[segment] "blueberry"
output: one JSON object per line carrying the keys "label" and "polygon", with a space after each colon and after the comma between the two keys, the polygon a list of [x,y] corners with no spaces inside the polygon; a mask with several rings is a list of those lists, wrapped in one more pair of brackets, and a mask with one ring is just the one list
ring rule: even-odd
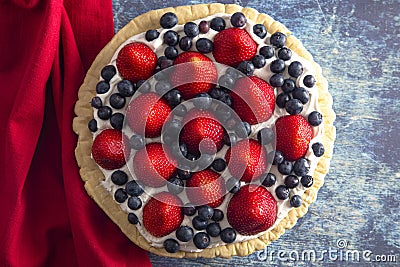
{"label": "blueberry", "polygon": [[283,200],[287,199],[289,196],[289,189],[284,185],[279,185],[275,190],[276,196],[279,198],[277,199]]}
{"label": "blueberry", "polygon": [[169,46],[165,48],[164,53],[167,58],[172,60],[176,58],[178,55],[178,50],[173,46]]}
{"label": "blueberry", "polygon": [[284,160],[284,158],[283,153],[277,150],[275,151],[271,151],[268,155],[268,162],[272,164],[273,165],[277,165],[281,164]]}
{"label": "blueberry", "polygon": [[232,98],[229,93],[226,93],[222,95],[221,98],[217,99],[220,101],[224,103],[229,106],[232,106]]}
{"label": "blueberry", "polygon": [[214,209],[214,213],[211,219],[216,222],[222,221],[224,217],[224,214],[222,210],[218,209]]}
{"label": "blueberry", "polygon": [[285,177],[284,182],[285,186],[288,188],[294,188],[298,186],[299,184],[299,178],[297,176],[293,175],[289,175]]}
{"label": "blueberry", "polygon": [[91,132],[96,132],[98,129],[97,125],[97,121],[95,119],[91,119],[88,124],[88,127]]}
{"label": "blueberry", "polygon": [[314,154],[316,157],[320,157],[324,154],[325,150],[323,144],[318,142],[312,145],[312,149]]}
{"label": "blueberry", "polygon": [[115,191],[114,196],[115,200],[119,203],[121,203],[125,202],[128,197],[128,196],[125,190],[121,188],[120,188]]}
{"label": "blueberry", "polygon": [[212,19],[210,23],[210,28],[214,30],[219,32],[220,31],[224,30],[226,26],[225,20],[223,18],[219,17],[216,17]]}
{"label": "blueberry", "polygon": [[196,37],[199,33],[199,28],[196,23],[192,22],[189,22],[184,25],[184,30],[185,34],[189,37]]}
{"label": "blueberry", "polygon": [[255,24],[253,27],[253,33],[262,39],[267,35],[266,27],[264,25],[260,24]]}
{"label": "blueberry", "polygon": [[104,81],[101,81],[97,83],[96,88],[96,93],[99,94],[103,94],[108,92],[110,88],[110,84],[108,82]]}
{"label": "blueberry", "polygon": [[196,213],[196,209],[194,205],[188,203],[183,206],[183,214],[187,216],[192,216]]}
{"label": "blueberry", "polygon": [[206,232],[212,237],[216,237],[220,234],[221,230],[221,228],[219,224],[220,223],[214,222],[209,224],[208,225],[206,229]]}
{"label": "blueberry", "polygon": [[221,240],[226,243],[231,243],[235,241],[236,237],[236,233],[234,229],[230,227],[228,227],[221,231],[220,236]]}
{"label": "blueberry", "polygon": [[225,170],[226,166],[226,164],[225,160],[221,158],[216,158],[218,159],[215,159],[211,165],[211,166],[215,171],[220,172],[224,170]]}
{"label": "blueberry", "polygon": [[214,212],[213,208],[207,205],[203,205],[198,208],[198,215],[202,220],[206,220],[211,219],[212,215],[213,217]]}
{"label": "blueberry", "polygon": [[288,70],[289,75],[295,78],[299,77],[303,72],[303,66],[300,62],[296,61],[294,61],[289,65]]}
{"label": "blueberry", "polygon": [[210,239],[209,235],[203,232],[200,232],[196,234],[193,239],[194,245],[199,249],[204,249],[208,247],[210,243]]}
{"label": "blueberry", "polygon": [[291,99],[286,103],[285,107],[286,111],[290,114],[293,115],[301,113],[303,109],[303,105],[300,100],[296,99]]}
{"label": "blueberry", "polygon": [[[163,96],[167,103],[167,104],[173,108],[177,106],[181,103],[182,97],[182,96],[179,90],[175,89],[173,89],[164,94],[164,96]],[[181,106],[183,106],[182,104]],[[185,113],[186,115],[186,112]]]}
{"label": "blueberry", "polygon": [[145,140],[143,136],[138,134],[137,134],[130,136],[129,142],[132,149],[138,150],[142,149],[145,145]]}
{"label": "blueberry", "polygon": [[266,62],[265,57],[261,55],[256,55],[252,60],[252,62],[255,68],[261,68],[265,66]]}
{"label": "blueberry", "polygon": [[178,135],[182,128],[183,127],[182,122],[181,120],[175,118],[165,123],[164,130],[166,132],[170,133],[174,135]]}
{"label": "blueberry", "polygon": [[308,188],[312,186],[313,184],[313,177],[309,175],[304,175],[306,176],[302,176],[300,181],[302,185],[306,188]]}
{"label": "blueberry", "polygon": [[99,108],[97,112],[98,117],[103,120],[107,120],[111,117],[112,111],[110,107],[106,106],[103,106]]}
{"label": "blueberry", "polygon": [[156,93],[160,95],[160,96],[164,96],[168,91],[172,89],[172,87],[170,83],[162,80],[163,81],[158,81],[155,85],[155,89]]}
{"label": "blueberry", "polygon": [[162,62],[168,59],[165,55],[158,57],[157,62],[157,66],[160,67],[161,67]]}
{"label": "blueberry", "polygon": [[248,137],[251,133],[251,127],[249,123],[247,122],[242,122],[244,121],[236,123],[235,128],[235,132],[240,138],[244,138]]}
{"label": "blueberry", "polygon": [[293,164],[289,161],[284,160],[283,162],[278,165],[278,170],[281,174],[285,175],[289,175],[292,171],[293,167]]}
{"label": "blueberry", "polygon": [[137,87],[139,92],[142,93],[146,93],[150,91],[151,87],[150,83],[145,80],[139,80],[136,84]]}
{"label": "blueberry", "polygon": [[237,67],[237,69],[245,75],[248,76],[252,76],[254,72],[254,66],[252,62],[250,61],[241,61]]}
{"label": "blueberry", "polygon": [[290,204],[291,206],[296,208],[301,206],[302,202],[302,200],[301,196],[297,195],[293,195],[295,196],[292,196],[290,200]]}
{"label": "blueberry", "polygon": [[225,105],[218,105],[216,108],[215,114],[217,118],[220,122],[224,122],[231,118],[232,114],[231,109]]}
{"label": "blueberry", "polygon": [[224,135],[223,140],[226,145],[231,146],[235,145],[237,142],[238,137],[237,136],[235,133],[229,133]]}
{"label": "blueberry", "polygon": [[164,14],[163,14],[161,18],[160,19],[160,23],[161,27],[166,28],[164,29],[169,29],[173,27],[178,23],[178,19],[176,15],[172,12],[168,12]]}
{"label": "blueberry", "polygon": [[136,89],[132,83],[128,80],[121,80],[117,85],[118,92],[124,97],[131,97],[135,93],[135,89]]}
{"label": "blueberry", "polygon": [[141,208],[142,206],[142,202],[140,198],[136,196],[133,196],[128,199],[128,204],[127,204],[129,208],[133,210],[137,210]]}
{"label": "blueberry", "polygon": [[163,244],[165,249],[168,253],[175,253],[180,249],[180,245],[179,244],[176,240],[172,239],[166,239]]}
{"label": "blueberry", "polygon": [[279,48],[278,54],[278,58],[279,58],[285,61],[290,60],[292,56],[292,52],[289,48],[285,47],[284,47],[280,49]]}
{"label": "blueberry", "polygon": [[240,189],[240,180],[234,177],[232,177],[228,179],[226,183],[226,188],[229,192],[234,194],[238,192]]}
{"label": "blueberry", "polygon": [[122,130],[123,126],[124,116],[122,113],[115,113],[111,115],[110,119],[110,123],[113,128],[117,130]]}
{"label": "blueberry", "polygon": [[137,225],[135,224],[139,223],[139,219],[138,218],[134,213],[129,213],[128,216],[128,221],[132,224]]}
{"label": "blueberry", "polygon": [[244,14],[240,12],[237,12],[231,15],[230,21],[233,27],[242,27],[246,24],[247,20]]}
{"label": "blueberry", "polygon": [[185,157],[187,156],[188,152],[187,145],[184,143],[180,143],[179,148],[180,153]]}
{"label": "blueberry", "polygon": [[144,192],[144,186],[141,181],[132,180],[127,183],[126,182],[125,189],[126,193],[131,196],[139,196],[143,194]]}
{"label": "blueberry", "polygon": [[316,81],[314,76],[312,75],[306,75],[303,80],[304,85],[309,88],[311,88],[315,85]]}
{"label": "blueberry", "polygon": [[204,34],[208,32],[210,28],[210,27],[207,21],[201,21],[199,24],[199,29],[200,33]]}
{"label": "blueberry", "polygon": [[124,107],[126,103],[126,101],[124,97],[120,94],[119,93],[115,93],[110,96],[110,104],[113,108],[118,109],[120,109]]}
{"label": "blueberry", "polygon": [[101,76],[105,81],[109,81],[115,76],[117,71],[116,70],[115,66],[111,65],[106,65],[101,71]]}
{"label": "blueberry", "polygon": [[120,170],[117,170],[113,172],[111,176],[111,180],[114,184],[119,185],[124,185],[128,180],[128,175],[124,172]]}
{"label": "blueberry", "polygon": [[309,121],[310,125],[314,126],[318,126],[322,123],[323,119],[322,114],[317,111],[313,111],[309,114],[308,119],[308,123]]}
{"label": "blueberry", "polygon": [[159,32],[156,30],[148,30],[145,34],[145,39],[150,42],[151,41],[152,41],[158,38],[159,36]]}
{"label": "blueberry", "polygon": [[172,146],[173,144],[176,140],[176,135],[170,132],[165,132],[161,134],[161,139],[162,143],[168,146]]}
{"label": "blueberry", "polygon": [[275,32],[277,33],[272,34],[270,38],[270,43],[274,46],[278,47],[279,48],[284,46],[286,42],[286,35],[280,32]]}
{"label": "blueberry", "polygon": [[281,87],[284,83],[284,78],[282,74],[280,73],[276,73],[272,75],[269,81],[270,85],[274,87]]}
{"label": "blueberry", "polygon": [[192,224],[195,229],[198,230],[202,230],[206,229],[207,225],[208,225],[208,221],[206,220],[201,219],[199,216],[195,216],[192,220]]}
{"label": "blueberry", "polygon": [[168,190],[171,194],[176,194],[174,195],[181,193],[184,189],[184,184],[182,180],[177,177],[172,177],[172,178],[168,180],[167,186]]}
{"label": "blueberry", "polygon": [[177,239],[183,242],[186,242],[190,241],[193,237],[194,236],[194,232],[192,228],[188,226],[180,226],[176,231],[176,235]]}
{"label": "blueberry", "polygon": [[[187,113],[187,109],[185,105],[180,104],[173,109],[173,114],[174,114],[181,117],[185,116]],[[175,90],[174,89],[170,91],[170,92]]]}
{"label": "blueberry", "polygon": [[192,174],[189,170],[182,169],[178,169],[177,172],[179,178],[183,180],[187,180],[191,178]]}
{"label": "blueberry", "polygon": [[169,67],[173,66],[173,62],[175,62],[171,59],[165,58],[167,59],[162,60],[160,63],[160,70],[163,70],[169,68]]}
{"label": "blueberry", "polygon": [[172,30],[168,30],[164,35],[163,37],[164,43],[170,46],[176,46],[174,45],[178,44],[179,38],[178,33]]}
{"label": "blueberry", "polygon": [[[161,69],[156,69],[154,76],[154,79],[157,81],[162,81],[167,82],[167,79],[168,81],[170,77],[169,76],[170,73],[165,71],[161,71]],[[165,59],[168,60],[170,59]]]}
{"label": "blueberry", "polygon": [[97,109],[101,107],[102,105],[102,101],[100,97],[94,96],[96,97],[93,97],[91,101],[91,105],[92,107]]}
{"label": "blueberry", "polygon": [[293,92],[296,86],[295,81],[294,81],[291,79],[285,79],[283,85],[281,87],[282,91],[286,93],[290,93]]}
{"label": "blueberry", "polygon": [[[235,82],[234,78],[231,75],[225,74],[219,78],[218,83],[221,87],[229,89],[232,89],[235,83]],[[222,89],[221,91],[223,92]]]}
{"label": "blueberry", "polygon": [[199,158],[194,155],[189,153],[188,153],[186,157],[188,160],[193,161],[197,160]]}
{"label": "blueberry", "polygon": [[301,101],[303,103],[301,104],[306,104],[310,99],[310,95],[307,89],[306,89],[302,87],[297,87],[299,88],[295,88],[295,89],[292,93],[293,98],[295,98]]}
{"label": "blueberry", "polygon": [[267,187],[271,187],[272,186],[276,183],[276,176],[272,173],[268,173],[262,181],[262,185]]}
{"label": "blueberry", "polygon": [[275,136],[273,129],[266,127],[267,128],[262,128],[262,129],[258,131],[257,136],[258,142],[262,145],[266,145],[270,143],[274,140]]}
{"label": "blueberry", "polygon": [[212,41],[206,38],[201,38],[197,40],[196,45],[196,49],[201,53],[205,54],[209,53],[213,51],[214,46]]}
{"label": "blueberry", "polygon": [[190,37],[186,36],[184,36],[184,37],[180,39],[179,43],[179,47],[184,51],[189,51],[192,46],[192,39]]}
{"label": "blueberry", "polygon": [[225,74],[229,75],[235,79],[237,78],[244,77],[242,76],[241,76],[240,72],[239,72],[235,69],[231,67],[228,67],[225,72]]}
{"label": "blueberry", "polygon": [[295,174],[299,176],[303,176],[307,174],[309,172],[310,168],[309,162],[308,160],[304,158],[299,158],[301,159],[296,160],[293,166],[293,170]]}
{"label": "blueberry", "polygon": [[210,108],[212,103],[212,99],[210,95],[206,93],[201,93],[197,95],[196,95],[194,99],[193,100],[193,105],[197,108],[201,110],[206,110]]}
{"label": "blueberry", "polygon": [[210,89],[208,93],[209,93],[212,98],[216,99],[220,99],[225,93],[226,92],[222,89],[218,88],[213,88],[211,89]]}
{"label": "blueberry", "polygon": [[272,58],[274,56],[275,52],[274,48],[270,46],[264,46],[262,47],[261,47],[259,51],[260,55],[264,56],[267,59]]}
{"label": "blueberry", "polygon": [[279,108],[285,108],[286,103],[291,99],[289,94],[285,93],[283,93],[279,94],[276,98],[276,103]]}
{"label": "blueberry", "polygon": [[285,62],[281,59],[277,59],[273,61],[272,61],[270,65],[270,70],[274,73],[282,73],[284,71],[285,67]]}

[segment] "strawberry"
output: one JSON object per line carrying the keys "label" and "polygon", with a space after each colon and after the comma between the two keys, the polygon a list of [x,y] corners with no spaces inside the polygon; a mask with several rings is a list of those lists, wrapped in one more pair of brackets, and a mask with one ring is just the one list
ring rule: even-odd
{"label": "strawberry", "polygon": [[252,139],[245,139],[240,141],[235,145],[233,147],[229,148],[225,156],[226,161],[228,165],[228,168],[231,174],[236,177],[239,178],[246,183],[258,178],[266,171],[267,167],[266,154],[267,154],[265,148],[259,144],[256,140]]}
{"label": "strawberry", "polygon": [[181,200],[176,196],[166,192],[162,192],[153,196],[145,205],[143,209],[143,224],[147,231],[152,235],[156,237],[162,237],[167,235],[171,233],[177,229],[181,224],[183,220],[183,213],[181,208],[183,204]]}
{"label": "strawberry", "polygon": [[254,235],[259,233],[265,231],[273,225],[277,217],[277,207],[275,199],[269,191],[264,187],[253,184],[249,184],[242,187],[239,192],[233,195],[228,205],[227,212],[227,218],[230,225],[238,232],[243,235]]}
{"label": "strawberry", "polygon": [[92,155],[95,162],[103,168],[107,170],[111,170],[120,168],[126,164],[125,158],[128,158],[130,154],[130,150],[128,146],[129,143],[127,137],[123,135],[121,131],[113,129],[106,129],[96,136],[92,146]]}
{"label": "strawberry", "polygon": [[147,93],[139,96],[131,101],[127,109],[126,114],[128,124],[135,133],[142,134],[142,136],[145,131],[145,136],[151,138],[156,137],[161,135],[161,130],[164,123],[167,119],[171,111],[171,109],[165,100],[161,98],[155,93]]}
{"label": "strawberry", "polygon": [[154,73],[157,63],[157,57],[155,53],[146,45],[142,43],[138,42],[126,44],[119,52],[116,61],[116,65],[121,77],[135,83],[140,80],[146,80],[151,77]]}
{"label": "strawberry", "polygon": [[203,92],[207,92],[216,84],[217,78],[217,71],[215,66],[213,62],[206,56],[198,52],[182,52],[174,61],[174,69],[171,75],[171,84],[178,89],[181,93],[184,99],[188,99],[192,98],[198,94]]}
{"label": "strawberry", "polygon": [[[189,152],[198,156],[200,151],[204,153],[211,154],[215,153],[215,147],[217,151],[221,149],[223,145],[224,128],[212,114],[206,111],[201,111],[196,109],[192,109],[185,117],[183,121],[184,126],[181,132],[180,140],[185,143]],[[199,147],[201,142],[201,148]]]}
{"label": "strawberry", "polygon": [[145,184],[152,187],[159,187],[163,186],[170,177],[175,173],[176,169],[176,163],[172,156],[170,155],[170,151],[164,151],[163,147],[161,143],[149,143],[142,149],[136,152],[133,159],[133,169],[136,176],[140,180]]}
{"label": "strawberry", "polygon": [[191,203],[199,206],[202,205],[208,205],[214,208],[220,206],[224,199],[226,193],[224,180],[218,173],[208,169],[197,172],[196,171],[188,181],[186,189],[187,196]]}
{"label": "strawberry", "polygon": [[313,136],[313,132],[312,128],[309,124],[305,118],[300,115],[289,115],[281,117],[277,120],[275,125],[276,133],[276,149],[284,155],[285,159],[290,161],[294,161],[304,156],[309,146],[310,141]]}
{"label": "strawberry", "polygon": [[257,44],[248,33],[246,30],[238,28],[230,28],[221,31],[215,36],[214,40],[214,44],[213,55],[216,61],[223,64],[228,65],[232,67],[236,67],[240,62],[245,61],[251,60],[255,55],[257,51]]}
{"label": "strawberry", "polygon": [[275,105],[275,98],[274,91],[273,87],[263,80],[255,76],[249,77],[244,77],[237,80],[235,84],[233,92],[231,94],[233,101],[233,108],[238,115],[242,120],[252,124],[260,123],[268,120],[271,116],[274,111]]}

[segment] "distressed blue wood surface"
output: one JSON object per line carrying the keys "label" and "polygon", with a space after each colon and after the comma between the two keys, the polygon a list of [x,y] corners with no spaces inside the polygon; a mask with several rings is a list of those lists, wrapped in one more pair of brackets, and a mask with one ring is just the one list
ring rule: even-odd
{"label": "distressed blue wood surface", "polygon": [[[300,219],[296,226],[270,245],[267,254],[263,251],[254,253],[248,257],[227,259],[174,259],[150,255],[154,266],[257,266],[261,265],[284,266],[400,266],[400,99],[400,2],[392,0],[380,1],[362,0],[348,1],[297,0],[279,1],[239,1],[218,1],[222,3],[232,3],[254,8],[285,24],[313,55],[316,62],[320,64],[330,84],[330,91],[334,99],[334,109],[337,114],[337,138],[330,171],[315,203],[311,206],[307,215]],[[144,1],[113,0],[113,4],[116,32],[120,29],[131,19],[147,11],[164,7],[213,2],[211,1],[188,1],[182,0]],[[398,263],[389,263],[367,262],[362,255],[364,251],[372,251],[370,259],[374,259],[374,255],[396,255]],[[326,249],[323,260],[301,260],[301,254],[307,250],[314,250],[318,259]],[[293,261],[285,257],[277,258],[278,251],[282,251],[281,257],[291,254],[294,259],[299,252],[299,261]],[[345,240],[347,246],[343,249],[338,249],[338,240]],[[355,251],[360,252],[360,262],[351,253]],[[334,258],[336,248],[341,257]],[[329,248],[333,254],[329,258]],[[271,252],[276,256],[271,259]]]}

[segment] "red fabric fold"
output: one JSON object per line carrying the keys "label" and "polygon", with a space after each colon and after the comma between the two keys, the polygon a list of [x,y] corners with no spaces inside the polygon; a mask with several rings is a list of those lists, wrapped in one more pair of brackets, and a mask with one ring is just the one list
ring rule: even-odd
{"label": "red fabric fold", "polygon": [[0,194],[0,262],[8,266],[151,266],[147,253],[130,242],[85,192],[80,177],[74,154],[77,138],[72,130],[73,110],[79,87],[94,58],[113,35],[113,21],[111,0],[67,0],[63,1],[51,0],[13,0],[0,3],[0,98],[3,102],[0,106],[0,175],[1,179]]}

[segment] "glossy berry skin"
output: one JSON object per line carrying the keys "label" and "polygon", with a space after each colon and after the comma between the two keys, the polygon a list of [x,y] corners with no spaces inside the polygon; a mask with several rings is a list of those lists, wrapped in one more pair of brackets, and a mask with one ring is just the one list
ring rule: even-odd
{"label": "glossy berry skin", "polygon": [[192,46],[192,39],[190,37],[186,36],[185,36],[181,38],[179,42],[179,47],[184,51],[189,51]]}
{"label": "glossy berry skin", "polygon": [[322,114],[317,111],[313,111],[309,114],[308,118],[308,122],[309,122],[311,126],[318,126],[322,123],[323,119]]}
{"label": "glossy berry skin", "polygon": [[224,217],[224,214],[222,210],[218,209],[214,209],[214,213],[212,217],[211,216],[211,220],[215,221],[216,222],[222,221]]}
{"label": "glossy berry skin", "polygon": [[206,232],[210,235],[208,236],[215,237],[219,236],[220,232],[221,232],[221,228],[219,224],[220,223],[215,222],[211,222],[213,223],[208,224],[206,230]]}
{"label": "glossy berry skin", "polygon": [[197,97],[193,98],[193,105],[200,110],[206,110],[210,108],[212,103],[212,99],[210,95],[206,93],[201,93],[197,95],[195,96]]}
{"label": "glossy berry skin", "polygon": [[300,181],[302,185],[306,188],[308,188],[312,186],[313,184],[313,177],[309,175],[304,175],[306,176],[302,176]]}
{"label": "glossy berry skin", "polygon": [[213,51],[214,46],[212,41],[206,38],[201,38],[197,40],[196,44],[196,48],[200,53],[205,54],[209,53]]}
{"label": "glossy berry skin", "polygon": [[168,190],[171,194],[175,194],[176,195],[180,193],[184,190],[184,184],[182,180],[177,177],[172,177],[172,178],[168,180],[167,186]]}
{"label": "glossy berry skin", "polygon": [[127,200],[128,196],[125,191],[121,188],[120,188],[115,191],[114,196],[115,201],[119,203],[123,203]]}
{"label": "glossy berry skin", "polygon": [[287,199],[289,196],[289,189],[284,185],[280,185],[276,188],[275,192],[278,198],[278,199],[283,200]]}
{"label": "glossy berry skin", "polygon": [[226,188],[229,192],[233,194],[237,193],[240,189],[240,180],[234,177],[232,177],[228,179],[226,183]]}
{"label": "glossy berry skin", "polygon": [[308,173],[310,169],[309,161],[308,160],[304,158],[299,158],[301,159],[296,160],[293,166],[293,170],[295,174],[299,176],[303,176],[307,174],[309,174]]}
{"label": "glossy berry skin", "polygon": [[198,208],[198,214],[201,220],[207,220],[211,219],[214,213],[214,212],[213,208],[207,205],[203,205]]}
{"label": "glossy berry skin", "polygon": [[201,21],[199,24],[199,29],[200,33],[204,34],[208,32],[210,28],[210,26],[208,22],[206,21]]}
{"label": "glossy berry skin", "polygon": [[294,91],[296,86],[295,81],[291,79],[286,79],[285,78],[284,83],[281,87],[282,91],[286,93],[290,93]]}
{"label": "glossy berry skin", "polygon": [[279,48],[283,47],[285,45],[286,41],[286,35],[280,32],[275,32],[277,33],[272,34],[270,38],[270,41],[271,45],[275,46]]}
{"label": "glossy berry skin", "polygon": [[166,48],[164,52],[165,56],[169,59],[175,59],[178,55],[178,50],[173,46],[170,46],[166,47]]}
{"label": "glossy berry skin", "polygon": [[322,143],[317,142],[312,145],[312,149],[314,154],[316,157],[320,157],[325,153],[325,149]]}
{"label": "glossy berry skin", "polygon": [[196,209],[194,205],[187,203],[189,204],[185,204],[183,207],[183,211],[184,215],[188,216],[192,216],[196,213]]}
{"label": "glossy berry skin", "polygon": [[220,158],[218,158],[214,160],[211,166],[214,170],[218,172],[222,172],[226,167],[226,163],[224,159]]}
{"label": "glossy berry skin", "polygon": [[306,104],[310,99],[310,95],[308,90],[302,87],[297,87],[299,88],[295,88],[295,89],[292,93],[293,98],[300,100],[302,104]]}
{"label": "glossy berry skin", "polygon": [[225,159],[228,165],[228,169],[232,175],[239,178],[246,183],[259,178],[266,170],[266,152],[265,147],[261,146],[256,140],[252,139],[246,140],[246,139],[238,142],[236,145],[229,148],[225,156]]}
{"label": "glossy berry skin", "polygon": [[[204,205],[206,204],[212,208],[220,206],[224,199],[226,191],[225,190],[225,183],[218,173],[208,169],[193,173],[192,177],[187,181],[186,186],[186,190],[187,196],[190,202],[196,205]],[[199,211],[199,217],[201,214],[199,209]],[[212,213],[210,217],[212,217]]]}
{"label": "glossy berry skin", "polygon": [[139,220],[137,216],[133,213],[129,213],[128,216],[128,220],[130,223],[135,225],[139,223]]}
{"label": "glossy berry skin", "polygon": [[303,105],[300,100],[296,99],[291,99],[286,102],[285,107],[286,111],[291,115],[301,114],[299,113],[301,113],[303,109]]}
{"label": "glossy berry skin", "polygon": [[122,130],[123,126],[124,116],[122,113],[115,113],[111,115],[110,120],[110,124],[114,129],[118,130]]}
{"label": "glossy berry skin", "polygon": [[101,71],[101,76],[105,81],[109,82],[116,74],[116,70],[115,66],[111,65],[108,65],[104,67],[103,68]]}
{"label": "glossy berry skin", "polygon": [[163,96],[167,103],[171,108],[173,108],[180,104],[182,100],[182,96],[179,90],[173,89],[164,94],[164,96]]}
{"label": "glossy berry skin", "polygon": [[217,34],[214,39],[214,46],[213,55],[216,61],[222,64],[228,65],[232,67],[237,67],[241,61],[250,61],[255,55],[257,51],[257,45],[255,42],[247,32],[246,30],[238,28],[230,28],[222,31]]}
{"label": "glossy berry skin", "polygon": [[145,80],[139,80],[136,84],[138,91],[142,93],[146,93],[150,91],[151,87],[150,83]]}
{"label": "glossy berry skin", "polygon": [[276,103],[279,108],[285,108],[287,102],[291,99],[289,94],[285,93],[280,93],[276,98]]}
{"label": "glossy berry skin", "polygon": [[163,244],[163,245],[165,249],[168,253],[175,253],[180,249],[180,245],[179,244],[176,240],[172,239],[166,239]]}
{"label": "glossy berry skin", "polygon": [[263,46],[262,48],[261,46],[259,53],[267,59],[272,58],[274,56],[275,52],[274,48],[270,46]]}
{"label": "glossy berry skin", "polygon": [[264,178],[262,180],[262,185],[268,187],[269,187],[273,186],[276,182],[276,177],[273,173],[269,173],[267,174],[266,174]]}
{"label": "glossy berry skin", "polygon": [[96,109],[100,108],[102,105],[102,101],[100,97],[96,96],[92,98],[91,102],[91,106]]}
{"label": "glossy berry skin", "polygon": [[256,55],[252,60],[252,62],[255,68],[261,68],[265,66],[266,62],[265,57],[261,55]]}
{"label": "glossy berry skin", "polygon": [[288,115],[278,119],[275,125],[276,137],[277,138],[276,149],[282,152],[286,160],[294,161],[304,156],[308,148],[311,139],[313,135],[312,127],[308,124],[307,120],[300,115]]}
{"label": "glossy berry skin", "polygon": [[231,15],[230,21],[233,27],[238,27],[238,28],[242,27],[246,24],[247,20],[244,14],[240,12],[237,12]]}
{"label": "glossy berry skin", "polygon": [[284,183],[286,187],[292,189],[290,188],[294,188],[298,186],[299,182],[299,178],[297,176],[293,175],[289,175],[285,177],[284,182]]}
{"label": "glossy berry skin", "polygon": [[142,206],[142,202],[140,198],[136,196],[133,196],[128,199],[128,204],[127,204],[130,209],[133,210],[137,210],[141,208]]}
{"label": "glossy berry skin", "polygon": [[253,27],[253,33],[262,39],[267,35],[267,32],[265,26],[261,24],[255,24]]}
{"label": "glossy berry skin", "polygon": [[289,48],[285,47],[284,47],[280,49],[279,48],[278,54],[278,58],[279,58],[285,61],[289,60],[292,56],[292,52]]}
{"label": "glossy berry skin", "polygon": [[150,42],[151,41],[152,41],[158,38],[159,36],[159,32],[156,30],[148,30],[145,35],[145,39]]}
{"label": "glossy berry skin", "polygon": [[281,164],[284,160],[284,158],[283,153],[277,150],[275,151],[271,151],[268,155],[268,162],[272,164],[273,165],[277,165]]}
{"label": "glossy berry skin", "polygon": [[225,29],[226,25],[225,20],[223,18],[219,17],[216,17],[212,19],[210,23],[210,28],[214,30],[219,32]]}
{"label": "glossy berry skin", "polygon": [[161,192],[152,197],[143,207],[143,225],[150,234],[156,237],[162,237],[167,235],[175,231],[181,224],[183,220],[182,203],[180,199],[176,196],[166,192]]}
{"label": "glossy berry skin", "polygon": [[276,74],[272,75],[269,81],[270,85],[274,87],[281,87],[284,83],[284,78],[282,74],[280,73],[274,73]]}
{"label": "glossy berry skin", "polygon": [[296,61],[294,61],[289,65],[288,70],[289,75],[295,78],[299,77],[303,72],[303,66],[300,62]]}
{"label": "glossy berry skin", "polygon": [[283,162],[278,165],[278,170],[281,174],[285,175],[289,175],[292,171],[293,169],[293,165],[290,161],[284,160]]}
{"label": "glossy berry skin", "polygon": [[243,121],[241,122],[237,122],[239,123],[235,124],[234,130],[238,137],[239,136],[241,138],[245,138],[249,136],[251,133],[251,125],[247,122]]}
{"label": "glossy berry skin", "polygon": [[303,80],[304,85],[309,88],[311,88],[315,85],[316,81],[314,76],[312,75],[306,75]]}
{"label": "glossy berry skin", "polygon": [[178,19],[176,15],[172,12],[168,12],[164,14],[163,14],[160,19],[160,25],[165,29],[169,29],[173,27],[178,23]]}
{"label": "glossy berry skin", "polygon": [[275,136],[275,134],[272,128],[265,127],[267,128],[262,128],[257,134],[257,138],[258,142],[262,145],[266,145],[270,143],[274,140]]}
{"label": "glossy berry skin", "polygon": [[128,177],[126,173],[120,170],[116,170],[118,171],[114,171],[111,176],[111,180],[114,184],[119,185],[123,185],[128,182]]}
{"label": "glossy berry skin", "polygon": [[193,239],[194,245],[199,249],[204,249],[208,247],[210,243],[210,239],[209,235],[203,232],[200,232],[196,234]]}
{"label": "glossy berry skin", "polygon": [[188,226],[181,226],[177,229],[176,234],[177,239],[183,242],[187,242],[191,240],[193,238],[194,234],[194,232],[192,228]]}
{"label": "glossy berry skin", "polygon": [[274,73],[282,73],[285,69],[285,62],[281,59],[277,59],[273,61],[272,61],[270,65],[270,70]]}
{"label": "glossy berry skin", "polygon": [[199,217],[200,216],[195,216],[192,220],[192,224],[195,229],[198,230],[202,230],[206,229],[206,228],[208,224],[208,220],[204,220]]}
{"label": "glossy berry skin", "polygon": [[167,81],[163,80],[159,81],[155,84],[155,91],[158,95],[163,96],[170,90],[172,89],[172,88],[171,84]]}
{"label": "glossy berry skin", "polygon": [[130,97],[134,94],[136,89],[134,85],[128,80],[121,80],[117,85],[118,92],[124,97]]}
{"label": "glossy berry skin", "polygon": [[152,187],[160,187],[166,184],[167,180],[172,177],[176,170],[176,162],[171,156],[168,150],[164,151],[163,146],[159,143],[149,143],[142,150],[137,151],[133,159],[133,169],[136,177],[146,185]]}
{"label": "glossy berry skin", "polygon": [[120,109],[124,107],[126,102],[125,99],[122,95],[118,93],[115,93],[110,96],[110,104],[113,108],[118,109]]}
{"label": "glossy berry skin", "polygon": [[128,195],[133,196],[139,196],[143,194],[144,192],[143,186],[144,188],[144,186],[140,181],[132,180],[127,183],[126,182],[125,191],[126,191]]}
{"label": "glossy berry skin", "polygon": [[301,196],[297,195],[295,195],[291,197],[290,201],[290,205],[295,208],[300,207],[302,203],[302,200]]}
{"label": "glossy berry skin", "polygon": [[251,184],[250,185],[246,185],[237,193],[232,197],[228,205],[227,212],[227,218],[230,225],[238,232],[243,235],[254,235],[270,228],[275,222],[277,215],[277,207],[275,199],[269,191],[264,187]]}
{"label": "glossy berry skin", "polygon": [[157,61],[157,56],[147,45],[137,42],[126,44],[119,52],[116,61],[116,65],[119,72],[122,78],[129,80],[134,83],[140,80],[146,80],[151,77],[154,73],[156,67]]}
{"label": "glossy berry skin", "polygon": [[178,33],[172,30],[168,30],[164,35],[163,37],[164,43],[170,46],[174,46],[178,44],[179,38]]}
{"label": "glossy berry skin", "polygon": [[184,25],[184,30],[185,34],[189,37],[196,37],[199,33],[199,29],[196,23],[192,22],[189,22]]}
{"label": "glossy berry skin", "polygon": [[237,69],[245,75],[248,76],[252,76],[254,72],[254,66],[252,62],[253,61],[243,61],[238,64]]}
{"label": "glossy berry skin", "polygon": [[132,149],[138,150],[142,149],[145,145],[145,141],[143,136],[141,135],[132,135],[130,139],[129,138],[129,143]]}
{"label": "glossy berry skin", "polygon": [[230,227],[223,229],[220,234],[220,237],[223,242],[228,243],[233,243],[236,239],[236,233],[234,229]]}
{"label": "glossy berry skin", "polygon": [[92,156],[96,163],[104,169],[109,170],[118,169],[125,165],[125,158],[129,158],[130,151],[127,146],[127,137],[117,130],[113,129],[106,129],[101,132],[95,139],[92,146]]}
{"label": "glossy berry skin", "polygon": [[88,127],[91,132],[96,132],[98,129],[97,125],[97,121],[95,119],[91,119],[88,124]]}
{"label": "glossy berry skin", "polygon": [[108,92],[110,88],[110,86],[108,82],[104,81],[99,81],[101,82],[97,83],[96,88],[96,93],[99,94],[103,94]]}

